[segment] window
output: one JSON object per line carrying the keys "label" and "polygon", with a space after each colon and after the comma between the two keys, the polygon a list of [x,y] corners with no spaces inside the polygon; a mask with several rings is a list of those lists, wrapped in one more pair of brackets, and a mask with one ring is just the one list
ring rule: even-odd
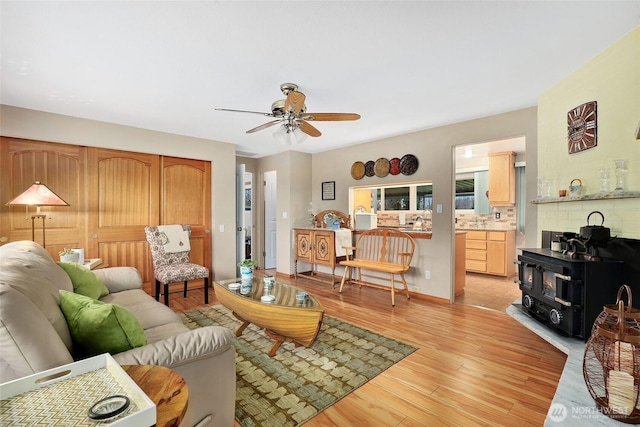
{"label": "window", "polygon": [[417,210],[432,210],[433,206],[432,183],[427,185],[420,185],[416,187],[416,204]]}
{"label": "window", "polygon": [[474,194],[474,179],[457,179],[456,185],[455,209],[474,209],[474,203],[475,199]]}
{"label": "window", "polygon": [[384,203],[384,209],[380,209],[385,211],[398,210],[410,210],[410,187],[390,187],[388,188],[384,188],[378,189],[380,195],[378,200],[383,201]]}
{"label": "window", "polygon": [[374,199],[374,204],[376,211],[410,211],[431,209],[433,201],[432,198],[432,183],[416,183],[408,185],[371,188]]}

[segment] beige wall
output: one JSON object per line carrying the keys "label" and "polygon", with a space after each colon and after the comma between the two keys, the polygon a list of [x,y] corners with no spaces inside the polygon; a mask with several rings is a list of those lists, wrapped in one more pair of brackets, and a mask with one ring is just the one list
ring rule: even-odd
{"label": "beige wall", "polygon": [[[1,127],[0,133],[4,136],[123,150],[212,161],[212,234],[213,278],[222,278],[235,277],[236,272],[235,259],[235,250],[228,250],[235,245],[235,145],[221,142],[171,134],[61,115],[1,105],[0,110]],[[220,225],[224,225],[225,231],[220,233]]]}
{"label": "beige wall", "polygon": [[[640,27],[636,27],[633,31],[539,97],[539,119],[538,166],[539,174],[553,181],[553,194],[557,194],[558,189],[567,188],[572,178],[581,178],[587,194],[597,193],[600,189],[599,168],[609,168],[611,190],[615,182],[614,159],[628,159],[627,190],[640,192],[640,141],[636,140],[635,132],[640,120]],[[538,230],[571,231],[578,232],[581,225],[585,225],[588,214],[597,209],[605,215],[605,225],[611,228],[612,235],[636,239],[640,238],[640,198],[608,200],[545,204],[538,205]],[[598,141],[596,147],[574,154],[568,154],[567,143],[567,112],[582,103],[597,100]]]}
{"label": "beige wall", "polygon": [[[264,173],[271,171],[276,171],[277,179],[277,265],[276,269],[278,273],[290,275],[294,273],[293,248],[293,227],[306,225],[308,207],[311,200],[311,155],[292,151],[288,151],[255,160],[255,168],[253,165],[251,171],[255,173],[254,177],[256,226],[254,254],[260,254],[256,258],[264,267],[264,258],[262,254],[264,250],[264,188],[262,184],[264,180]],[[248,159],[238,158],[237,163],[251,164]]]}
{"label": "beige wall", "polygon": [[[420,253],[416,253],[413,263],[416,267],[408,280],[411,284],[412,291],[417,287],[417,292],[453,301],[453,291],[454,229],[453,224],[454,202],[454,146],[463,144],[485,142],[521,136],[526,138],[528,162],[533,162],[531,167],[527,165],[527,194],[535,194],[537,124],[536,107],[525,109],[422,131],[313,155],[312,170],[313,177],[312,181],[313,203],[315,210],[334,209],[348,212],[348,188],[354,186],[397,183],[412,181],[433,181],[434,205],[442,204],[443,214],[433,213],[433,238],[420,245]],[[380,178],[374,176],[356,180],[351,177],[351,166],[356,160],[364,162],[382,157],[390,158],[403,156],[405,154],[413,154],[419,158],[419,167],[416,173],[410,176],[399,175]],[[322,181],[336,181],[336,201],[322,201],[320,190]],[[526,229],[536,231],[535,208],[527,206]],[[526,234],[527,245],[535,243],[535,236]],[[431,280],[424,279],[424,270],[431,270]]]}

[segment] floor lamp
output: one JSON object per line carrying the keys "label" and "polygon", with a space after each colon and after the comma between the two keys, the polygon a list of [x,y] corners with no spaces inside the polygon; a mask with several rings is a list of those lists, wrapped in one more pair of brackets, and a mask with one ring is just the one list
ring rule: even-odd
{"label": "floor lamp", "polygon": [[37,210],[35,215],[31,215],[32,240],[35,241],[35,219],[42,219],[42,246],[45,247],[45,224],[46,214],[40,214],[40,206],[69,206],[69,204],[62,199],[44,184],[36,180],[33,184],[18,196],[6,204],[6,206],[27,206],[27,213],[28,211],[28,206],[36,206]]}

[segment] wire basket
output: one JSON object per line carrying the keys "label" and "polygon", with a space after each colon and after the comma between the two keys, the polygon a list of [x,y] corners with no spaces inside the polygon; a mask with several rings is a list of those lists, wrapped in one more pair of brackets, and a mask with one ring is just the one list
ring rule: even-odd
{"label": "wire basket", "polygon": [[[617,303],[613,305],[605,305],[603,311],[596,320],[592,329],[592,334],[586,344],[583,363],[583,374],[588,389],[597,406],[602,413],[618,421],[635,424],[640,422],[640,311],[635,309],[631,305],[632,297],[630,288],[625,284],[618,292]],[[625,289],[628,296],[628,303],[626,307],[621,297]]]}

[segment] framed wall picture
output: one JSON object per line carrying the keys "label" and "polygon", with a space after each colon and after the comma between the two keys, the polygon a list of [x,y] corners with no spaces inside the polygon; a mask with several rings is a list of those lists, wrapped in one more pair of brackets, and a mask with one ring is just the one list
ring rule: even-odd
{"label": "framed wall picture", "polygon": [[322,182],[322,200],[335,200],[335,181],[328,181],[326,182]]}

